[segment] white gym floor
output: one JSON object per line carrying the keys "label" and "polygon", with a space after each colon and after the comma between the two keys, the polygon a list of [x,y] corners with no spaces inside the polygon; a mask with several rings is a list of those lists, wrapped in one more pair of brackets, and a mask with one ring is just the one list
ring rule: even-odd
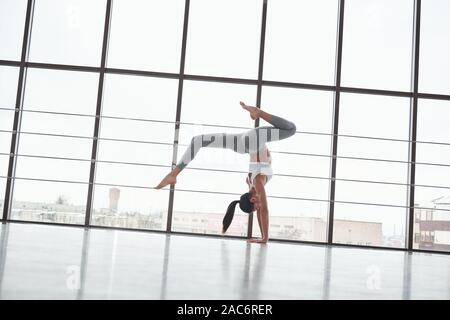
{"label": "white gym floor", "polygon": [[270,242],[266,245],[247,244],[245,240],[196,236],[170,235],[159,233],[90,229],[21,223],[0,224],[0,299],[450,299],[450,254],[409,253],[401,251]]}

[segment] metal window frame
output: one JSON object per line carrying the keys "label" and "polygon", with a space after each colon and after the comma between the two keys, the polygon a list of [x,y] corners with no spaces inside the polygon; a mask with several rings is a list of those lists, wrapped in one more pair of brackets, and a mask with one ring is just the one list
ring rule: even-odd
{"label": "metal window frame", "polygon": [[326,242],[329,244],[333,244],[334,221],[335,195],[336,181],[337,155],[338,140],[339,134],[338,130],[339,124],[339,111],[340,101],[341,83],[342,61],[343,33],[344,20],[345,0],[339,0],[337,26],[337,37],[335,71],[335,81],[334,102],[332,122],[333,137],[331,147],[331,154],[332,156],[330,166],[330,177],[331,179],[329,189],[329,197],[330,201],[329,206],[326,237]]}
{"label": "metal window frame", "polygon": [[[263,8],[260,41],[258,75],[257,79],[248,79],[184,74],[190,0],[185,0],[185,8],[179,73],[173,73],[111,68],[106,67],[113,0],[107,0],[103,37],[102,56],[100,67],[32,62],[27,61],[31,36],[35,0],[28,0],[25,21],[21,57],[21,61],[0,60],[0,66],[19,67],[19,77],[14,112],[15,110],[10,150],[7,180],[5,192],[5,202],[1,222],[20,222],[10,218],[15,178],[15,170],[18,156],[18,146],[21,133],[20,129],[26,80],[26,72],[28,68],[39,68],[49,70],[59,70],[99,73],[99,82],[95,120],[92,151],[89,183],[85,223],[81,225],[46,223],[42,224],[125,230],[179,234],[199,236],[201,234],[172,231],[172,223],[175,188],[171,185],[169,199],[166,230],[133,229],[91,225],[93,193],[96,184],[95,180],[96,162],[102,162],[97,159],[99,135],[102,113],[103,87],[105,74],[137,75],[137,76],[175,79],[179,80],[173,147],[172,168],[175,164],[177,159],[179,131],[181,120],[183,85],[184,80],[257,85],[256,105],[260,107],[262,86],[268,86],[329,91],[334,92],[333,125],[332,142],[330,161],[330,177],[329,198],[325,201],[329,202],[327,238],[325,242],[277,239],[273,241],[377,249],[450,254],[446,251],[413,249],[414,201],[415,184],[416,144],[429,142],[416,141],[417,129],[417,99],[433,99],[450,101],[450,95],[418,92],[421,0],[414,0],[413,51],[411,82],[411,91],[384,90],[341,86],[343,33],[345,0],[339,0],[337,26],[335,75],[335,85],[324,85],[263,80],[264,52],[267,8],[268,0],[262,0]],[[347,158],[337,156],[338,138],[340,92],[403,97],[411,99],[410,118],[410,136],[407,142],[409,146],[408,159],[408,170],[408,197],[406,206],[402,206],[407,212],[406,248],[394,248],[334,243],[333,238],[334,207],[335,199],[336,167],[339,158]],[[249,216],[248,237],[252,236],[252,216]],[[34,221],[19,221],[23,223],[41,223]],[[226,236],[232,239],[246,237]],[[260,124],[255,120],[255,127]],[[132,120],[146,120],[144,119],[128,119]],[[359,137],[363,138],[377,138],[373,137]],[[189,191],[180,189],[180,192]]]}
{"label": "metal window frame", "polygon": [[[256,107],[261,109],[261,102],[263,79],[264,54],[265,48],[266,20],[267,22],[267,0],[264,0],[262,8],[261,26],[260,43],[259,55],[258,70],[257,90],[256,101]],[[248,219],[247,234],[247,238],[251,238],[253,234],[253,227],[254,213],[250,213]],[[255,120],[254,125],[255,128],[258,127],[260,122],[259,118]],[[257,145],[259,145],[259,135],[257,135]],[[259,163],[259,151],[257,154],[257,160]]]}
{"label": "metal window frame", "polygon": [[415,195],[415,180],[416,158],[417,119],[418,95],[418,87],[420,40],[421,0],[414,0],[413,36],[412,39],[411,87],[413,95],[411,99],[410,106],[409,138],[410,142],[408,146],[408,176],[407,181],[408,185],[407,204],[408,208],[406,218],[406,224],[405,241],[407,250],[412,252],[414,241],[414,229]]}
{"label": "metal window frame", "polygon": [[[187,38],[189,15],[190,4],[190,0],[186,0],[185,3],[183,30],[181,51],[180,58],[180,65],[179,78],[177,99],[177,103],[175,121],[175,127],[173,145],[172,165],[172,169],[176,167],[177,161],[179,138],[180,125],[181,115],[181,109],[182,99],[184,80],[184,75],[186,52]],[[167,218],[166,223],[166,233],[173,233],[172,229],[173,213],[173,209],[175,193],[175,185],[170,185],[169,201],[168,206]]]}
{"label": "metal window frame", "polygon": [[112,0],[107,0],[106,7],[104,26],[102,49],[101,58],[101,63],[99,73],[99,78],[95,118],[93,138],[92,145],[91,162],[89,178],[89,182],[86,206],[85,222],[85,226],[89,228],[93,209],[93,195],[95,187],[94,183],[96,174],[97,164],[98,144],[100,131],[103,97],[104,81],[106,64],[108,52],[109,36],[110,25],[112,16]]}

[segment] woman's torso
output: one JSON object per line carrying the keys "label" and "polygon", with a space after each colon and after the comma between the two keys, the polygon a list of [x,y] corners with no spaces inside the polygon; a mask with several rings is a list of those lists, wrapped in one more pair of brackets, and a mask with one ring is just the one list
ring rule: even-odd
{"label": "woman's torso", "polygon": [[[254,186],[254,180],[257,175],[261,174],[266,176],[265,183],[267,183],[272,176],[272,172],[271,165],[272,161],[270,152],[266,145],[263,150],[259,152],[259,157],[257,153],[250,153],[250,167],[249,171],[247,178],[247,182],[250,189]],[[256,165],[254,164],[260,162],[261,166]]]}
{"label": "woman's torso", "polygon": [[258,152],[250,153],[250,162],[266,162],[271,164],[272,162],[271,154],[270,153],[266,145],[263,150],[259,152],[259,159],[258,157]]}

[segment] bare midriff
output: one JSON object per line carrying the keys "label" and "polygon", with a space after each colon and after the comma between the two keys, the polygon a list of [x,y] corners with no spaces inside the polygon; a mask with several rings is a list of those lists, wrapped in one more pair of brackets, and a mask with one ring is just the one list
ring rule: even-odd
{"label": "bare midriff", "polygon": [[[259,160],[258,158],[258,154],[256,153],[250,153],[250,162],[267,162],[271,164],[272,161],[270,152],[266,146],[263,150],[259,152]],[[249,186],[250,188],[250,179],[251,173],[248,173],[247,179],[247,183]],[[267,178],[266,176],[265,183],[267,183]]]}
{"label": "bare midriff", "polygon": [[272,161],[270,153],[266,145],[263,150],[259,152],[259,161],[258,158],[258,153],[250,153],[250,162],[266,162],[271,163]]}

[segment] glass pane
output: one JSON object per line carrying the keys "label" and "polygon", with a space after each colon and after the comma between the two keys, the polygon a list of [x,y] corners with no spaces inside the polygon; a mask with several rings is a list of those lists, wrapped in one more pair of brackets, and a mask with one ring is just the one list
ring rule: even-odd
{"label": "glass pane", "polygon": [[20,60],[21,56],[23,37],[25,20],[27,5],[27,1],[23,0],[2,0],[0,3],[0,43],[2,43],[2,47],[0,51],[0,59],[9,60]]}
{"label": "glass pane", "polygon": [[[177,178],[177,188],[185,190],[202,190],[214,192],[226,192],[243,194],[249,190],[246,184],[246,173],[223,172],[204,170],[192,170],[191,168],[187,167],[180,176],[179,182]],[[217,183],[210,183],[213,181]]]}
{"label": "glass pane", "polygon": [[[14,109],[17,91],[18,73],[19,68],[13,67],[6,67],[0,66],[0,108]],[[0,131],[4,130],[7,132],[0,132],[0,158],[0,177],[7,177],[10,149],[11,137],[11,133],[7,131],[12,131],[14,116],[14,111],[8,110],[0,110]],[[6,179],[0,178],[0,212],[2,212],[5,192]],[[0,39],[2,39],[2,29],[3,19],[0,19]],[[6,5],[10,7],[12,6],[12,2],[8,2]],[[0,17],[4,12],[0,9]],[[1,9],[3,5],[3,1],[0,7]]]}
{"label": "glass pane", "polygon": [[[147,229],[165,230],[166,226],[168,202],[168,190],[151,190],[170,169],[173,151],[174,125],[178,87],[178,80],[116,75],[107,75],[102,112],[104,116],[121,117],[156,121],[142,121],[126,119],[118,119],[102,118],[98,158],[102,161],[113,161],[134,163],[138,164],[115,164],[99,162],[97,166],[96,183],[107,184],[109,186],[97,185],[94,197],[94,206],[93,223],[100,225]],[[110,198],[110,192],[116,192],[121,201],[116,200],[115,207],[105,205]],[[114,141],[106,139],[120,139],[149,142],[149,143]]]}
{"label": "glass pane", "polygon": [[[43,111],[58,112],[95,115],[98,89],[98,80],[99,76],[97,73],[36,69],[31,68],[27,72],[27,77],[26,90],[24,102],[24,110]],[[91,120],[93,122],[92,118],[86,118]]]}
{"label": "glass pane", "polygon": [[126,164],[98,163],[97,167],[96,180],[97,183],[118,185],[137,186],[147,188],[156,186],[169,169],[159,167],[134,165]]}
{"label": "glass pane", "polygon": [[106,139],[121,139],[145,142],[168,143],[173,143],[174,133],[174,125],[169,123],[150,122],[146,122],[130,120],[115,119],[103,118],[101,121],[101,126],[100,137]]}
{"label": "glass pane", "polygon": [[[408,145],[408,141],[396,141],[350,137],[340,136],[338,146],[338,155],[344,157],[350,157],[385,160],[400,160],[404,161],[407,160]],[[376,133],[378,139],[385,132],[381,130]],[[403,126],[408,121],[407,117],[399,126]],[[350,120],[352,114],[348,114],[346,118]],[[370,136],[369,131],[366,135],[362,134],[359,136]],[[348,133],[350,135],[360,135],[356,133],[352,134]],[[341,134],[348,134],[343,131]],[[355,114],[355,120],[357,117]],[[398,139],[397,137],[392,139]],[[358,161],[357,159],[352,161]]]}
{"label": "glass pane", "polygon": [[[256,86],[192,81],[186,81],[184,85],[180,135],[180,145],[178,151],[178,160],[183,155],[193,136],[200,134],[224,132],[228,133],[241,132],[254,126],[254,122],[238,103],[242,100],[252,104],[256,93]],[[177,183],[177,189],[204,190],[222,192],[245,193],[248,189],[245,181],[249,157],[229,150],[206,148],[201,150],[179,177]],[[229,203],[237,196],[179,191],[175,197],[174,204],[173,225],[173,229],[177,231],[214,234],[221,233],[223,216]],[[226,235],[246,235],[248,219],[248,214],[239,213],[237,208],[235,218]],[[191,170],[193,168],[227,170],[244,172],[238,173]],[[212,125],[217,126],[209,126],[185,124],[186,122],[190,123]],[[244,128],[230,128],[221,126],[235,126]],[[216,203],[215,208],[211,203]],[[211,180],[217,182],[211,184]]]}
{"label": "glass pane", "polygon": [[[94,129],[94,117],[85,117],[66,115],[60,115],[36,113],[23,112],[22,118],[21,131],[31,133],[53,134],[70,135],[75,136],[90,137],[93,135]],[[91,139],[85,139],[89,141]]]}
{"label": "glass pane", "polygon": [[4,198],[5,194],[5,189],[7,180],[6,178],[8,173],[8,169],[9,157],[4,155],[0,155],[0,213],[3,213]]}
{"label": "glass pane", "polygon": [[[60,180],[71,181],[88,182],[89,176],[90,162],[84,161],[60,160],[24,157],[19,156],[17,162],[16,177],[27,178],[43,179]],[[40,168],[37,171],[36,168]]]}
{"label": "glass pane", "polygon": [[[329,203],[326,201],[313,201],[297,200],[273,198],[269,198],[269,238],[308,241],[326,242],[327,219],[327,215]],[[253,215],[253,224],[252,237],[261,237],[261,233],[259,228],[256,214]],[[269,183],[267,188],[270,188]],[[274,177],[277,179],[280,177]]]}
{"label": "glass pane", "polygon": [[[169,193],[168,190],[152,190],[151,188],[157,185],[161,178],[169,169],[147,166],[143,166],[120,164],[98,163],[97,167],[96,180],[97,183],[111,185],[107,186],[97,185],[95,191],[94,203],[93,224],[110,226],[135,228],[165,230],[167,218],[168,198]],[[140,188],[123,187],[125,186],[142,187]]]}
{"label": "glass pane", "polygon": [[[188,166],[185,170],[177,183],[177,188],[185,190],[204,190],[216,192],[226,192],[243,194],[249,190],[245,182],[246,181],[247,173],[220,172],[204,170],[191,170]],[[266,186],[267,195],[272,196],[278,196],[300,198],[309,198],[326,200],[328,195],[328,180],[310,179],[291,177],[279,176],[275,176]],[[276,213],[271,212],[271,216]],[[214,181],[218,183],[210,183]]]}
{"label": "glass pane", "polygon": [[[133,188],[120,186],[111,186],[95,185],[94,209],[92,216],[91,224],[95,225],[156,230],[166,230],[167,213],[169,197],[169,190],[157,190]],[[97,175],[101,177],[104,171]]]}
{"label": "glass pane", "polygon": [[[333,98],[333,92],[271,87],[263,87],[262,96],[261,108],[268,112],[285,118],[295,123],[297,128],[297,133],[288,139],[271,143],[269,145],[270,149],[276,151],[286,151],[293,152],[323,154],[327,155],[330,153],[331,141]],[[265,126],[270,124],[261,119],[260,125]],[[315,161],[316,157],[311,159]]]}
{"label": "glass pane", "polygon": [[447,15],[450,11],[450,2],[447,0],[436,0],[432,1],[421,1],[421,19],[420,42],[420,56],[419,91],[424,92],[446,94],[450,94],[450,61],[448,58],[450,55],[450,20]]}
{"label": "glass pane", "polygon": [[346,1],[345,6],[342,63],[342,85],[347,86],[369,88],[410,91],[413,18],[413,2],[406,0],[393,1],[385,0],[359,0],[357,1]]}
{"label": "glass pane", "polygon": [[26,134],[21,134],[19,146],[19,154],[24,155],[44,156],[51,157],[60,157],[80,159],[85,159],[89,160],[91,158],[92,148],[92,140],[90,139],[49,136]]}
{"label": "glass pane", "polygon": [[97,66],[100,65],[106,7],[106,0],[65,0],[61,1],[45,0],[41,0],[36,2],[34,10],[33,25],[33,29],[31,40],[29,61],[65,64]]}
{"label": "glass pane", "polygon": [[[107,116],[134,118],[152,120],[175,121],[178,89],[178,80],[172,79],[156,78],[137,76],[131,76],[107,74],[105,81],[102,115]],[[151,127],[153,123],[146,124]]]}
{"label": "glass pane", "polygon": [[[445,101],[425,99],[419,99],[418,106],[418,110],[417,137],[417,141],[433,142],[450,144],[450,129],[448,125],[448,120],[450,117],[450,101]],[[420,144],[416,145],[418,149],[427,146],[427,144]],[[431,154],[431,155],[438,159],[438,155]],[[426,156],[429,154],[422,154],[419,156]],[[440,163],[445,163],[449,161],[440,161]],[[417,152],[418,157],[421,152]]]}
{"label": "glass pane", "polygon": [[[450,101],[444,101],[420,99],[418,105],[417,140],[430,143],[418,143],[416,151],[417,162],[424,162],[432,164],[441,164],[441,166],[420,164],[416,164],[416,184],[422,186],[415,186],[415,205],[414,242],[414,248],[430,250],[450,251],[450,207],[449,203],[450,179],[450,130],[448,126],[448,120],[450,116]],[[431,144],[435,142],[444,144]]]}
{"label": "glass pane", "polygon": [[254,104],[256,93],[256,86],[213,82],[193,81],[185,81],[183,88],[183,99],[181,121],[184,122],[242,127],[249,128],[254,127],[254,121],[249,117],[247,112],[239,105],[240,100],[250,104]]}
{"label": "glass pane", "polygon": [[[13,135],[11,134],[13,127],[14,115],[14,111],[6,110],[0,110],[0,153],[5,153],[9,154],[10,150],[11,136]],[[1,131],[4,130],[6,131]]]}
{"label": "glass pane", "polygon": [[38,112],[43,111],[86,114],[94,115],[95,111],[98,85],[98,75],[94,73],[30,69],[27,75],[27,83],[24,99],[24,111],[22,117],[21,132],[41,133],[45,135],[21,134],[18,153],[25,155],[32,155],[37,157],[18,156],[16,177],[23,178],[59,180],[83,182],[87,184],[62,183],[17,179],[14,188],[14,204],[12,214],[13,219],[46,221],[50,222],[83,224],[85,211],[87,188],[89,177],[90,161],[58,160],[38,157],[45,156],[90,159],[92,146],[92,139],[57,137],[50,135],[70,135],[92,137],[95,117],[51,114]]}
{"label": "glass pane", "polygon": [[[283,154],[272,151],[271,153],[272,161],[272,165],[274,173],[283,175],[297,175],[315,177],[328,177],[329,175],[330,157],[318,157],[308,156],[293,154]],[[291,136],[290,139],[294,139]]]}
{"label": "glass pane", "polygon": [[10,133],[0,132],[0,153],[7,154],[9,154],[10,151],[11,135]]}
{"label": "glass pane", "polygon": [[[398,162],[359,160],[337,158],[336,179],[346,179],[368,181],[364,182],[336,180],[336,201],[371,203],[384,205],[382,206],[336,203],[335,208],[335,227],[338,220],[351,231],[341,233],[335,229],[335,242],[365,245],[404,247],[405,224],[407,208],[401,208],[407,204],[407,173],[409,126],[409,99],[393,97],[356,94],[342,94],[341,99],[339,119],[339,134],[406,140],[402,141],[379,140],[364,138],[353,138],[339,137],[338,146],[338,156],[344,156],[365,157],[377,159],[390,159]],[[392,205],[401,207],[390,207],[385,205]]]}
{"label": "glass pane", "polygon": [[[4,110],[0,109],[0,130],[3,130],[11,132],[13,128],[14,114],[15,112],[12,110]],[[1,149],[3,149],[3,143],[0,145],[2,146]],[[4,132],[3,132],[1,133],[6,133]]]}
{"label": "glass pane", "polygon": [[382,161],[356,160],[339,158],[337,162],[337,174],[339,179],[360,180],[394,183],[405,183],[405,178],[407,174],[407,163],[401,163]]}
{"label": "glass pane", "polygon": [[342,93],[341,97],[339,117],[339,134],[344,135],[350,135],[366,137],[405,140],[401,141],[380,140],[348,137],[339,137],[338,150],[338,156],[350,156],[383,159],[402,160],[407,161],[408,157],[409,123],[409,116],[410,102],[409,98],[394,97],[360,94],[354,94]]}
{"label": "glass pane", "polygon": [[[172,226],[172,231],[207,234],[221,234],[222,230],[222,221],[228,206],[231,201],[236,200],[236,196],[223,194],[215,194],[191,192],[176,191],[174,203]],[[247,236],[248,214],[243,212],[237,206],[232,223],[226,233],[227,236]]]}
{"label": "glass pane", "polygon": [[[228,133],[237,133],[248,129],[254,127],[254,122],[249,116],[247,112],[239,105],[239,101],[245,101],[250,104],[254,103],[254,99],[256,92],[256,86],[193,81],[187,81],[184,83],[180,133],[179,138],[180,144],[178,150],[178,159],[180,159],[194,135],[223,132]],[[196,157],[189,165],[189,167],[211,168],[215,169],[241,171],[248,170],[248,155],[241,155],[229,150],[206,148],[198,153]],[[237,128],[219,127],[222,126],[233,126],[242,128]],[[201,124],[210,125],[212,126],[205,126]]]}
{"label": "glass pane", "polygon": [[[94,203],[93,224],[122,227],[165,230],[166,226],[169,190],[154,190],[150,189],[158,184],[162,176],[164,176],[169,169],[147,166],[142,166],[121,164],[97,163],[96,183],[105,184],[109,186],[97,185],[94,194]],[[125,186],[141,187],[142,188],[123,187]]]}
{"label": "glass pane", "polygon": [[170,167],[172,160],[173,145],[147,144],[131,142],[101,140],[98,145],[98,160],[107,161],[113,161],[135,163],[160,165]]}
{"label": "glass pane", "polygon": [[[57,112],[81,114],[95,115],[98,85],[98,75],[94,73],[32,69],[27,73],[27,83],[24,101],[24,110]],[[36,132],[50,134],[63,134],[67,135],[92,136],[94,127],[94,117],[81,116],[61,115],[31,112],[24,112],[22,118],[22,123],[21,130],[27,132]]]}
{"label": "glass pane", "polygon": [[102,118],[100,137],[104,138],[123,139],[139,141],[161,142],[173,144],[174,134],[174,123],[159,122],[160,121],[175,122],[176,103],[178,88],[178,81],[170,79],[156,79],[132,76],[112,75],[107,75],[102,114],[106,116],[121,117],[126,117],[136,119],[157,120],[156,122],[152,121],[142,121]]}
{"label": "glass pane", "polygon": [[64,183],[37,181],[32,181],[16,179],[14,187],[14,198],[11,213],[11,219],[73,224],[84,224],[87,192],[88,184]]}
{"label": "glass pane", "polygon": [[180,66],[180,60],[184,15],[184,0],[170,1],[154,1],[143,0],[133,1],[115,0],[113,6],[108,57],[108,66],[121,68],[178,73]]}
{"label": "glass pane", "polygon": [[[6,177],[7,173],[2,169],[2,170],[0,173],[0,197],[0,211],[3,215],[4,198],[5,194],[5,190],[7,179],[2,177]],[[1,168],[6,168],[6,165],[3,156],[0,156],[0,165],[3,167]]]}
{"label": "glass pane", "polygon": [[[335,198],[340,201],[358,202],[390,205],[399,206],[404,206],[406,202],[407,187],[403,185],[384,184],[376,183],[368,183],[348,181],[336,181],[336,189]],[[405,169],[403,176],[406,177],[406,171]]]}
{"label": "glass pane", "polygon": [[258,71],[261,26],[262,0],[250,0],[244,1],[236,0],[220,1],[199,0],[190,2],[185,73],[194,74],[257,79]]}
{"label": "glass pane", "polygon": [[[7,176],[9,160],[9,156],[7,155],[0,155],[0,175],[1,177],[5,177]],[[3,194],[0,194],[0,199],[3,199]]]}
{"label": "glass pane", "polygon": [[[329,172],[330,158],[326,156],[330,154],[333,99],[333,93],[329,92],[271,87],[264,87],[262,91],[262,109],[270,113],[287,119],[295,123],[297,127],[297,134],[285,140],[269,143],[268,147],[272,152],[272,165],[275,176],[266,186],[266,191],[269,196],[274,196],[321,200],[325,201],[312,201],[269,198],[269,211],[270,219],[269,236],[276,238],[296,240],[325,241],[328,205],[329,179]],[[277,176],[278,174],[285,175],[298,175],[324,178],[316,179],[287,176]],[[300,153],[326,155],[323,157],[298,155],[294,153]],[[259,228],[256,221],[253,230],[253,235],[259,235]],[[260,125],[271,125],[263,120]],[[276,152],[288,152],[286,154]]]}
{"label": "glass pane", "polygon": [[[404,247],[406,212],[406,208],[402,208],[382,206],[364,205],[339,203],[335,203],[335,217],[333,229],[333,243],[355,244],[363,246],[367,245],[374,246],[399,247]],[[404,203],[406,205],[406,197]]]}
{"label": "glass pane", "polygon": [[0,108],[5,108],[14,109],[16,100],[18,79],[19,72],[19,68],[15,67],[10,67],[0,66]]}
{"label": "glass pane", "polygon": [[264,59],[264,79],[292,82],[314,83],[328,85],[332,85],[334,80],[336,42],[336,31],[338,12],[338,1],[332,0],[309,1],[301,0],[286,0],[284,1],[271,1],[268,5]]}

